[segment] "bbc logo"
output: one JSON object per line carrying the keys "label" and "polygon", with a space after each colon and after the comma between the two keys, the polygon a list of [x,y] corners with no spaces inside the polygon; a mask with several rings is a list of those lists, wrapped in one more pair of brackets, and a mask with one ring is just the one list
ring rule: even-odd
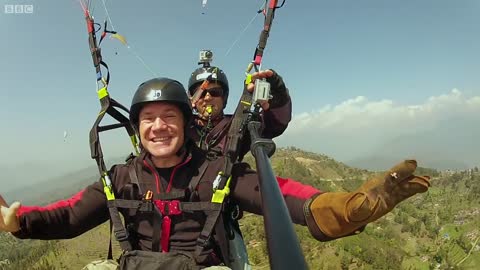
{"label": "bbc logo", "polygon": [[9,4],[11,5],[5,5],[4,8],[4,13],[9,14],[29,14],[33,13],[33,5],[13,5]]}

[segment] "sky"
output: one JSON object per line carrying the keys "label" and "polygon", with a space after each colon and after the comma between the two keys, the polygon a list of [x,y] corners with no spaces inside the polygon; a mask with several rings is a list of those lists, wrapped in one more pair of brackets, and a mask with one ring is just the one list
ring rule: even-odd
{"label": "sky", "polygon": [[[473,134],[479,134],[478,117],[480,109],[480,2],[476,0],[408,0],[398,1],[372,0],[298,1],[286,0],[285,6],[277,10],[263,58],[262,69],[272,68],[282,76],[289,90],[293,104],[293,119],[285,133],[275,140],[277,146],[296,146],[308,150],[329,155],[341,161],[350,161],[369,156],[395,156],[418,155],[427,159],[436,155],[443,155],[471,166],[480,164],[480,158],[475,155],[480,149]],[[90,157],[88,135],[100,107],[96,94],[95,72],[89,50],[85,19],[78,0],[0,0],[2,8],[0,15],[0,115],[2,131],[0,167],[4,172],[0,184],[17,178],[20,183],[29,183],[48,176],[95,164]],[[110,16],[109,26],[126,37],[129,47],[115,39],[107,38],[101,43],[103,60],[109,65],[111,77],[109,91],[112,97],[127,107],[137,86],[144,81],[159,76],[174,78],[186,85],[191,72],[196,68],[200,49],[211,49],[214,54],[213,64],[221,67],[228,76],[231,90],[226,112],[233,112],[243,87],[244,71],[252,59],[263,24],[263,15],[256,13],[265,1],[253,0],[209,0],[204,9],[200,0],[156,0],[132,1],[92,0],[91,10],[96,22],[103,23]],[[128,137],[122,129],[103,133],[101,139],[106,157],[126,156],[131,150]],[[27,5],[33,7],[32,13],[6,13],[9,5]],[[64,130],[69,134],[64,141]]]}

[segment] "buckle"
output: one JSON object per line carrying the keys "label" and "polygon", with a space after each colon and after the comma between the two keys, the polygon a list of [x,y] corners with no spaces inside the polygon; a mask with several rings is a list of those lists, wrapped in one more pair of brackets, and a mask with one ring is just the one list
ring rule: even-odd
{"label": "buckle", "polygon": [[118,231],[114,231],[115,239],[116,237],[117,241],[123,241],[128,240],[128,238],[129,236],[127,231],[125,230],[116,230]]}
{"label": "buckle", "polygon": [[206,158],[211,161],[216,160],[219,156],[219,154],[217,153],[212,151],[208,151],[206,154]]}
{"label": "buckle", "polygon": [[221,172],[220,171],[213,182],[213,191],[215,192],[218,188],[222,179],[223,173]]}
{"label": "buckle", "polygon": [[153,203],[150,201],[142,201],[138,209],[141,212],[152,212],[153,210]]}
{"label": "buckle", "polygon": [[153,192],[150,190],[148,190],[143,196],[143,197],[138,209],[142,212],[149,212],[153,211],[153,203],[152,205]]}
{"label": "buckle", "polygon": [[180,201],[178,200],[166,201],[158,200],[154,200],[155,204],[162,214],[162,215],[166,216],[171,215],[178,215],[182,213],[182,211],[180,205]]}
{"label": "buckle", "polygon": [[232,220],[238,220],[240,217],[240,208],[238,204],[235,204],[234,207],[231,208],[230,216]]}
{"label": "buckle", "polygon": [[209,243],[210,237],[206,237],[202,235],[200,235],[197,239],[196,243],[198,244],[196,245],[203,247],[203,248],[207,247]]}
{"label": "buckle", "polygon": [[144,200],[151,200],[153,197],[153,192],[150,190],[149,190],[145,193],[144,198]]}

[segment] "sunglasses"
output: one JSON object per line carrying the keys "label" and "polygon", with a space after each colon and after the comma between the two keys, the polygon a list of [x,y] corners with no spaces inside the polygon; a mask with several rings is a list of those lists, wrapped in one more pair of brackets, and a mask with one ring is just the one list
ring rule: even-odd
{"label": "sunglasses", "polygon": [[211,97],[219,97],[223,96],[223,89],[221,87],[217,87],[217,88],[206,89],[202,91],[202,92],[199,98],[204,98],[207,92],[208,93],[209,93]]}

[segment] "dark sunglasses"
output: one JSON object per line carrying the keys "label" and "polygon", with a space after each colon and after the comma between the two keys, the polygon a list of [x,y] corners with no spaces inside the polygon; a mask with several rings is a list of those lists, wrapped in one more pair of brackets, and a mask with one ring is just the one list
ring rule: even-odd
{"label": "dark sunglasses", "polygon": [[207,92],[209,93],[211,97],[219,97],[223,96],[223,89],[221,87],[217,87],[217,88],[206,89],[201,92],[200,98],[206,97],[205,96]]}

